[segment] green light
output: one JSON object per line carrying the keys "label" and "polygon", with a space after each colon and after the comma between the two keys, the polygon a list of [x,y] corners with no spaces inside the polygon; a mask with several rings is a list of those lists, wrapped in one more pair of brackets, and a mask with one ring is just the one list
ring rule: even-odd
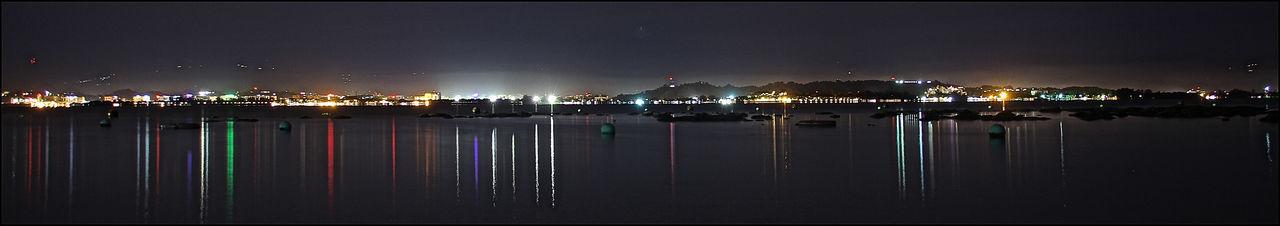
{"label": "green light", "polygon": [[234,206],[234,136],[234,121],[228,121],[227,128],[227,204],[227,218],[229,222],[232,219]]}

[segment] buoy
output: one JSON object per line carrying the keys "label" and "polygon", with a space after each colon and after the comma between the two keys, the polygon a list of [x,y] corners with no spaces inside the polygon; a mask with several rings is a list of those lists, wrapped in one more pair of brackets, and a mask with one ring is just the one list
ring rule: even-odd
{"label": "buoy", "polygon": [[1006,130],[1004,126],[1000,124],[993,124],[989,129],[989,135],[992,137],[1003,137],[1005,133]]}
{"label": "buoy", "polygon": [[291,125],[290,123],[286,121],[281,121],[278,126],[279,130],[283,130],[286,131],[291,130]]}
{"label": "buoy", "polygon": [[601,128],[601,133],[604,134],[614,134],[615,130],[614,125],[611,123],[604,123]]}
{"label": "buoy", "polygon": [[119,116],[119,115],[118,111],[113,109],[114,110],[109,111],[107,115],[108,117],[113,118],[118,118]]}
{"label": "buoy", "polygon": [[105,119],[101,120],[100,123],[99,123],[101,127],[110,127],[111,125],[110,121],[108,119]]}

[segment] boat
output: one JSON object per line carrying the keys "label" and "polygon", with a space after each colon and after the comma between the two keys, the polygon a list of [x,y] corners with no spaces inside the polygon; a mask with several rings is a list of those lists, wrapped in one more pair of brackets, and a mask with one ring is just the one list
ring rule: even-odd
{"label": "boat", "polygon": [[199,124],[193,123],[162,123],[161,125],[160,123],[160,128],[165,129],[194,129],[199,128]]}
{"label": "boat", "polygon": [[797,123],[796,124],[797,126],[812,127],[835,127],[836,125],[836,121],[832,120],[804,120]]}

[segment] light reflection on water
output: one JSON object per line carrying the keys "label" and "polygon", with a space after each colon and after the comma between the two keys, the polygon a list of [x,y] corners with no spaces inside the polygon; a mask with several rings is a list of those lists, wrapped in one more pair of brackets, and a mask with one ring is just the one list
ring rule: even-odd
{"label": "light reflection on water", "polygon": [[[1275,214],[1234,212],[1204,207],[1229,204],[1260,210],[1275,210],[1273,153],[1274,125],[1243,119],[1225,122],[1217,120],[1132,118],[1101,122],[1084,122],[1058,114],[1048,121],[1006,122],[1008,135],[989,139],[985,131],[993,122],[918,121],[919,114],[901,114],[883,119],[868,118],[862,113],[843,114],[837,128],[802,128],[782,116],[768,121],[721,123],[658,122],[644,116],[616,115],[609,117],[572,116],[490,119],[412,119],[413,112],[353,114],[353,119],[298,119],[292,114],[241,115],[259,122],[200,123],[197,130],[160,129],[160,124],[231,115],[224,110],[125,109],[115,128],[93,127],[101,112],[70,112],[4,113],[6,169],[4,211],[6,222],[137,222],[160,223],[382,222],[808,222],[818,218],[839,222],[919,222],[918,216],[930,216],[941,223],[970,220],[1039,222],[1043,219],[1079,219],[1120,222],[1139,215],[1172,221],[1274,222]],[[1114,215],[1112,205],[1127,208],[1178,207],[1182,210],[1151,211]],[[618,133],[608,136],[595,134],[604,122],[615,123]],[[472,204],[462,204],[463,182],[472,181]],[[454,204],[448,204],[448,190],[432,186],[454,183]],[[284,120],[293,123],[295,130],[281,131],[272,126]],[[471,156],[462,156],[462,143],[472,143]],[[447,177],[448,157],[453,157],[454,177]],[[1264,156],[1230,151],[1264,149]],[[488,189],[480,185],[480,174],[490,174]],[[544,186],[549,189],[549,203],[541,203]],[[134,173],[126,172],[129,156],[135,163]],[[133,191],[126,189],[128,176],[135,178]],[[456,129],[451,144],[446,133],[448,127]],[[484,193],[491,195],[487,206],[478,199]],[[489,151],[483,153],[478,146],[487,139]],[[122,192],[135,192],[134,197],[116,198]],[[1223,195],[1201,197],[1192,195],[1215,192]],[[817,117],[796,112],[800,120]],[[511,205],[497,203],[509,198]]]}

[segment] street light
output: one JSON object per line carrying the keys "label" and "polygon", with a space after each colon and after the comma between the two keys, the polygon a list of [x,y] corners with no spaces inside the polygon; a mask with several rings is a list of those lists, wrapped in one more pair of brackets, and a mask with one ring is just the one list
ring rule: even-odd
{"label": "street light", "polygon": [[535,104],[535,112],[533,113],[537,113],[538,111],[538,102],[540,102],[541,98],[541,96],[533,96],[532,99]]}
{"label": "street light", "polygon": [[491,104],[491,109],[490,114],[496,113],[496,101],[497,97],[493,95],[489,95],[488,99]]}
{"label": "street light", "polygon": [[1000,95],[1000,99],[1002,103],[1002,111],[1005,111],[1005,102],[1006,100],[1008,95],[1007,92],[1001,92]]}
{"label": "street light", "polygon": [[554,106],[556,99],[557,98],[553,95],[548,94],[547,97],[547,99],[549,103],[549,114],[554,114]]}

